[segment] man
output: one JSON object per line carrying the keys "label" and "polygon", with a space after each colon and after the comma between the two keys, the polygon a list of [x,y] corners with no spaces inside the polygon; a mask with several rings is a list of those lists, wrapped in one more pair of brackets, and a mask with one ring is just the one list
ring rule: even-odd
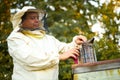
{"label": "man", "polygon": [[7,39],[9,53],[13,59],[14,66],[13,71],[12,80],[58,80],[58,72],[59,74],[58,65],[60,60],[65,60],[69,58],[73,58],[76,59],[78,55],[79,57],[79,52],[76,46],[78,46],[87,40],[86,37],[82,36],[83,35],[76,36],[74,37],[72,42],[71,43],[67,43],[61,42],[54,37],[49,35],[45,34],[45,30],[43,27],[43,23],[42,19],[44,15],[44,12],[36,9],[35,7],[29,6],[25,6],[13,16],[12,21],[13,27],[14,29]]}

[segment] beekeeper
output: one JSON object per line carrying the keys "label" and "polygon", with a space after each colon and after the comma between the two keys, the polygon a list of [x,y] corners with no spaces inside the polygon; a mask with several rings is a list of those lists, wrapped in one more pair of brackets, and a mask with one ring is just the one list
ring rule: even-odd
{"label": "beekeeper", "polygon": [[11,21],[13,25],[13,30],[7,39],[8,46],[8,50],[10,55],[13,59],[13,62],[14,66],[13,71],[12,80],[58,80],[59,69],[58,71],[59,66],[58,65],[60,60],[65,60],[72,57],[72,58],[76,59],[79,54],[79,52],[77,48],[76,47],[87,40],[85,36],[79,35],[74,37],[72,42],[71,43],[67,43],[61,42],[54,37],[50,35],[46,34],[45,28],[43,27],[43,23],[42,19],[45,13],[44,11],[36,9],[35,7],[31,6],[25,6],[13,16]]}

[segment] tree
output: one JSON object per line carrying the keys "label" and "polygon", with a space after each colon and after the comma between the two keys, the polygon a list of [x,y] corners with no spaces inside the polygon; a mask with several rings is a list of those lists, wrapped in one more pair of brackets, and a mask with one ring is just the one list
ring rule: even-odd
{"label": "tree", "polygon": [[0,3],[0,17],[1,15],[0,22],[0,34],[1,32],[0,37],[0,66],[1,64],[0,69],[0,80],[9,80],[10,79],[9,75],[10,76],[12,72],[11,73],[12,69],[11,66],[12,68],[12,59],[11,61],[9,54],[8,56],[7,47],[6,39],[8,35],[10,32],[8,29],[8,28],[11,29],[11,24],[9,20],[10,20],[10,4],[12,0],[11,1],[7,0],[1,0]]}

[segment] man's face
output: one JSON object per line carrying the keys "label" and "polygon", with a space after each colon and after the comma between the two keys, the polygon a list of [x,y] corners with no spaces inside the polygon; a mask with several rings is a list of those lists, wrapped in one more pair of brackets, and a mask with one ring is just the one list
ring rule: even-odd
{"label": "man's face", "polygon": [[25,18],[22,22],[22,26],[23,28],[34,29],[39,27],[40,23],[39,17],[38,13],[34,12],[30,12],[29,14],[28,12]]}

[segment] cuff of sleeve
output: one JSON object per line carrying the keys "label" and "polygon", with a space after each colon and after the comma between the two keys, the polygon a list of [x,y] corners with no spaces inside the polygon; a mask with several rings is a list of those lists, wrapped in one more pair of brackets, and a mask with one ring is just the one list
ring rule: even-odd
{"label": "cuff of sleeve", "polygon": [[77,39],[77,36],[74,36],[73,39],[72,43],[73,43],[75,47],[79,46],[80,45],[76,44],[75,40]]}

